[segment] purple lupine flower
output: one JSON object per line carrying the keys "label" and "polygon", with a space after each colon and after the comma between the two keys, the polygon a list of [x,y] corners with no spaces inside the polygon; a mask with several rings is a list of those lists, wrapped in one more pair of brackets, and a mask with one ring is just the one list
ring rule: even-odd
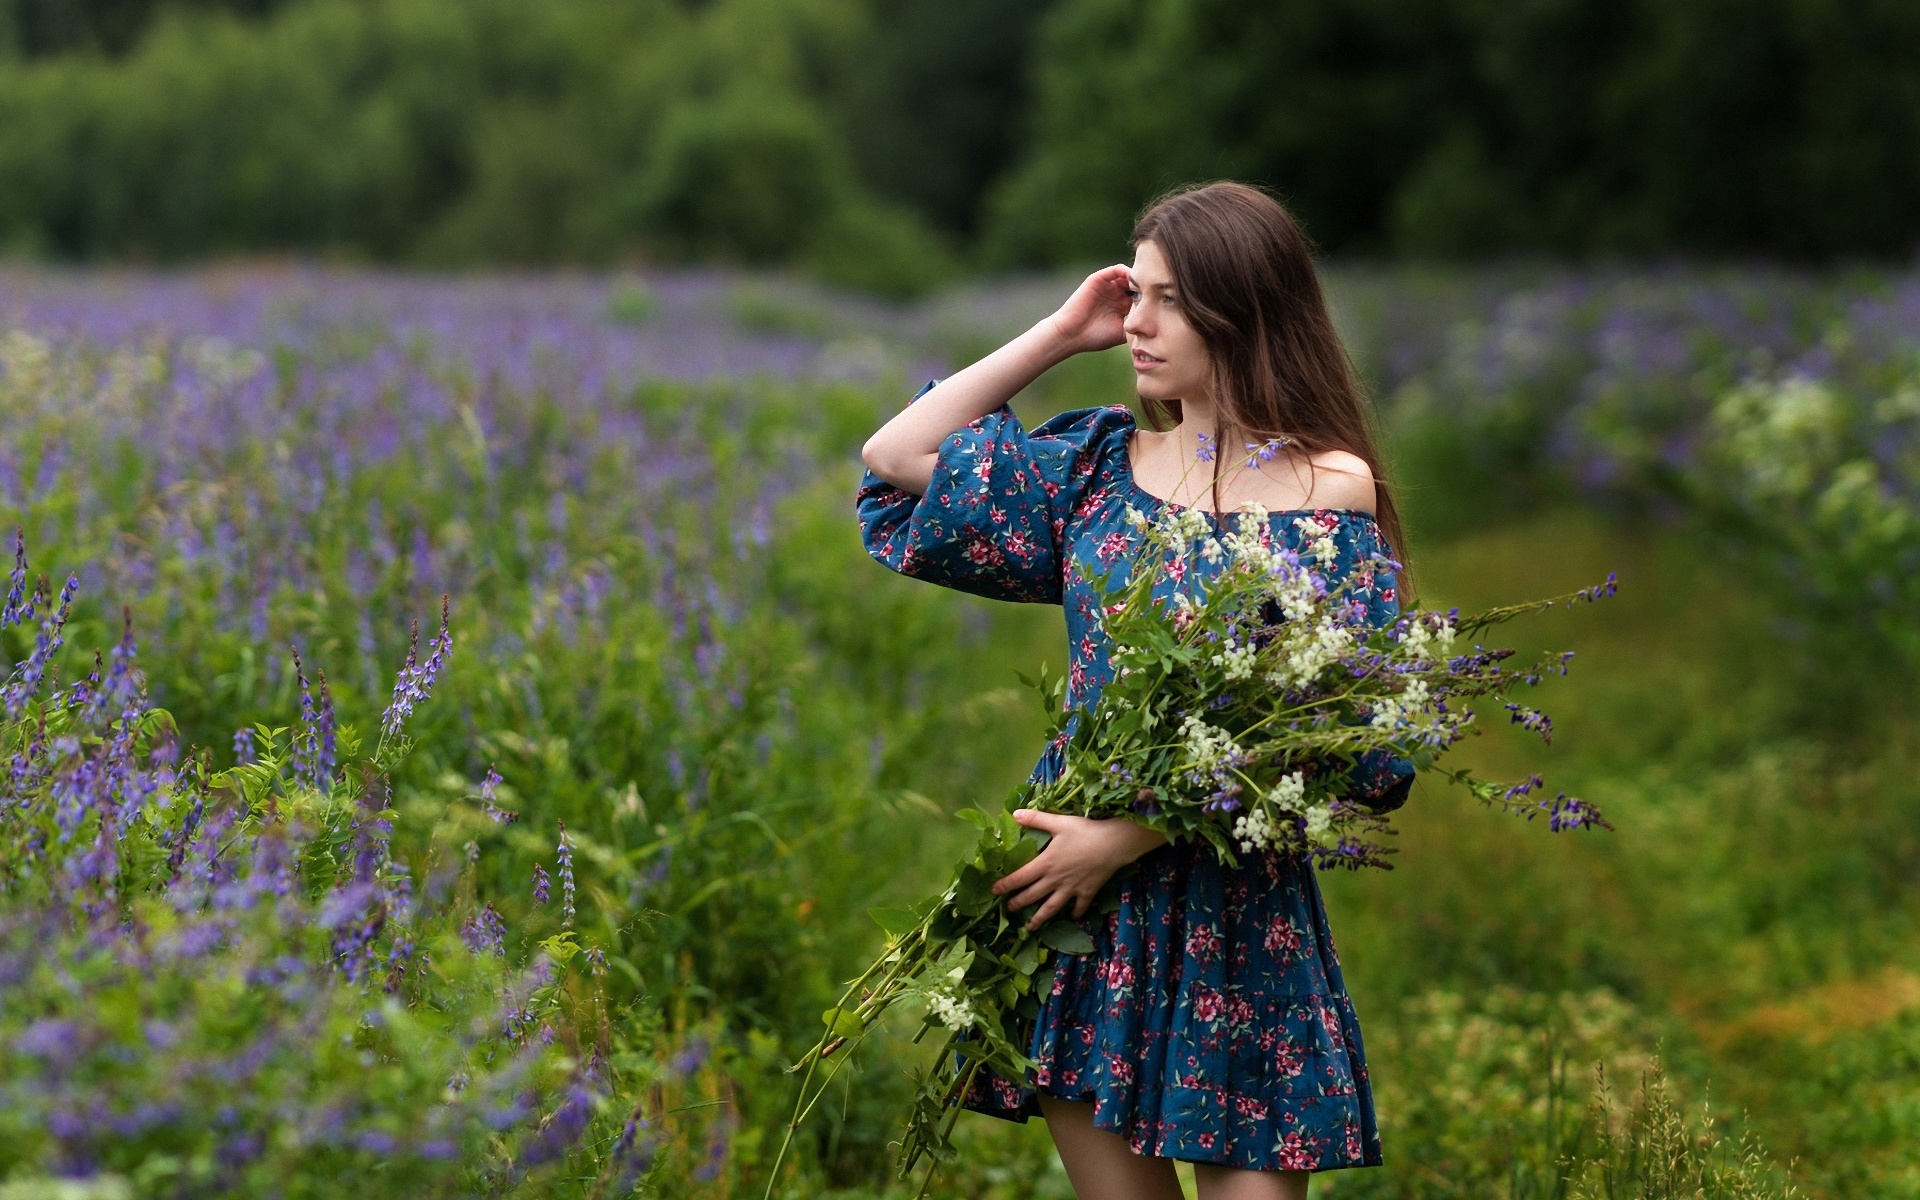
{"label": "purple lupine flower", "polygon": [[589,947],[584,954],[585,961],[589,964],[591,974],[596,977],[602,977],[606,975],[608,970],[605,952],[601,947]]}
{"label": "purple lupine flower", "polygon": [[292,736],[292,771],[295,782],[318,787],[314,760],[317,747],[317,717],[311,688],[304,671],[304,665],[297,646],[289,646],[295,669],[296,688],[300,704],[300,718]]}
{"label": "purple lupine flower", "polygon": [[418,622],[414,621],[407,659],[397,678],[392,699],[382,718],[383,736],[397,736],[416,706],[427,699],[453,648],[450,630],[450,596],[442,595],[440,630],[430,645],[428,659],[423,663],[418,662]]}
{"label": "purple lupine flower", "polygon": [[519,814],[499,807],[495,802],[499,785],[503,780],[491,764],[480,788],[480,796],[485,814],[497,824],[504,825],[511,824],[519,818]]}
{"label": "purple lupine flower", "polygon": [[37,592],[29,592],[27,587],[28,565],[23,529],[17,529],[15,565],[11,574],[9,590],[4,605],[0,610],[0,628],[9,627],[33,619]]}
{"label": "purple lupine flower", "polygon": [[1504,799],[1508,801],[1519,799],[1544,786],[1544,780],[1539,774],[1535,774],[1507,789],[1503,795]]}
{"label": "purple lupine flower", "polygon": [[1258,471],[1262,464],[1271,462],[1288,443],[1289,439],[1282,437],[1270,438],[1264,443],[1244,443],[1247,454],[1246,466]]}
{"label": "purple lupine flower", "polygon": [[[53,656],[64,643],[63,630],[70,616],[72,600],[79,587],[77,577],[70,575],[62,588],[57,608],[43,622],[33,650],[26,661],[20,664],[3,690],[8,714],[17,717],[31,697],[37,695]],[[36,595],[44,594],[37,588]]]}
{"label": "purple lupine flower", "polygon": [[571,847],[565,831],[564,822],[560,822],[557,851],[558,867],[562,889],[563,927],[571,929],[575,914],[575,883]]}
{"label": "purple lupine flower", "polygon": [[314,764],[315,785],[324,791],[332,785],[337,763],[337,733],[335,709],[324,670],[316,670],[319,693],[319,707]]}
{"label": "purple lupine flower", "polygon": [[1612,826],[1600,813],[1598,809],[1579,798],[1560,793],[1552,802],[1542,801],[1539,806],[1548,812],[1550,829],[1555,832],[1567,830],[1598,827],[1612,830]]}
{"label": "purple lupine flower", "polygon": [[582,1081],[577,1080],[569,1088],[559,1108],[544,1122],[520,1157],[519,1164],[522,1168],[540,1165],[557,1159],[573,1148],[587,1128],[598,1099],[597,1094]]}
{"label": "purple lupine flower", "polygon": [[1195,457],[1199,462],[1213,462],[1216,452],[1216,442],[1207,434],[1203,432],[1197,435],[1197,447]]}
{"label": "purple lupine flower", "polygon": [[256,761],[257,756],[252,729],[243,727],[235,731],[232,741],[233,751],[237,765],[245,765]]}
{"label": "purple lupine flower", "polygon": [[1509,702],[1505,707],[1511,713],[1510,723],[1517,724],[1539,735],[1545,744],[1551,744],[1552,736],[1552,723],[1549,715],[1532,708]]}
{"label": "purple lupine flower", "polygon": [[534,874],[533,897],[536,904],[543,905],[548,902],[550,891],[550,882],[548,874],[542,865],[536,863],[534,867]]}
{"label": "purple lupine flower", "polygon": [[396,680],[391,700],[382,717],[382,731],[385,736],[397,735],[412,710],[414,702],[414,682],[417,671],[418,633],[418,619],[412,621],[409,652]]}
{"label": "purple lupine flower", "polygon": [[648,1122],[636,1112],[630,1118],[609,1155],[609,1161],[616,1173],[612,1195],[628,1195],[639,1183],[652,1164],[656,1151],[656,1142],[651,1134]]}
{"label": "purple lupine flower", "polygon": [[711,1053],[711,1046],[703,1037],[695,1036],[688,1043],[674,1058],[669,1064],[669,1072],[674,1078],[683,1077],[693,1073],[706,1063]]}
{"label": "purple lupine flower", "polygon": [[138,652],[133,636],[130,607],[123,606],[123,625],[121,638],[111,653],[111,664],[103,679],[98,678],[100,665],[97,656],[94,676],[87,681],[89,719],[102,720],[112,713],[122,712],[134,707],[140,701],[140,682],[133,666]]}
{"label": "purple lupine flower", "polygon": [[730,1112],[715,1121],[710,1132],[710,1142],[705,1160],[695,1171],[693,1176],[697,1181],[708,1182],[716,1179],[724,1168],[729,1154],[734,1121]]}
{"label": "purple lupine flower", "polygon": [[468,916],[461,926],[461,935],[468,948],[476,953],[491,952],[498,957],[505,957],[505,944],[506,924],[490,903],[479,911]]}

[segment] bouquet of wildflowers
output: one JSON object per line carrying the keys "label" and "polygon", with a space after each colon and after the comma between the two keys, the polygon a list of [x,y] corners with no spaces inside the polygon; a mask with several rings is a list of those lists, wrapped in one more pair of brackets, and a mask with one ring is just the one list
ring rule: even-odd
{"label": "bouquet of wildflowers", "polygon": [[[1229,864],[1240,854],[1270,852],[1311,857],[1320,867],[1387,866],[1387,817],[1369,804],[1359,782],[1368,766],[1393,757],[1463,785],[1486,804],[1566,830],[1607,825],[1593,805],[1563,794],[1546,799],[1539,776],[1504,786],[1437,763],[1474,725],[1473,700],[1497,697],[1515,721],[1549,739],[1552,723],[1536,709],[1504,700],[1514,688],[1566,670],[1568,654],[1515,666],[1512,651],[1469,644],[1475,634],[1524,613],[1613,594],[1614,580],[1564,597],[1493,609],[1473,617],[1412,609],[1384,628],[1373,628],[1353,591],[1360,571],[1339,582],[1324,572],[1338,557],[1330,526],[1307,514],[1298,518],[1301,553],[1275,542],[1268,513],[1251,505],[1223,532],[1194,510],[1169,508],[1156,520],[1130,511],[1142,547],[1125,580],[1098,579],[1115,676],[1090,710],[1061,712],[1059,682],[1039,679],[1064,755],[1056,778],[1023,786],[1008,807],[1138,821],[1174,839],[1206,839]],[[902,1145],[902,1175],[927,1157],[936,1165],[952,1155],[949,1134],[961,1100],[985,1070],[1017,1080],[1029,1069],[1026,1038],[1050,982],[1052,955],[1090,953],[1093,941],[1079,925],[1062,917],[1030,933],[991,886],[1038,854],[1041,840],[1007,816],[961,811],[982,836],[944,891],[911,908],[873,910],[889,937],[886,950],[825,1015],[826,1033],[794,1069],[806,1071],[793,1125],[798,1126],[847,1056],[843,1050],[901,1001],[919,1000],[927,1009],[922,1030],[943,1032],[943,1050],[922,1073]],[[1194,555],[1216,569],[1205,586],[1160,599],[1162,581],[1186,577]]]}

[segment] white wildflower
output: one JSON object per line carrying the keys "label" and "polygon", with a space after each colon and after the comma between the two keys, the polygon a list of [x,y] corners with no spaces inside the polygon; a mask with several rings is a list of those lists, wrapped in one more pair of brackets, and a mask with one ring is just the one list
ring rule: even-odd
{"label": "white wildflower", "polygon": [[932,1014],[944,1026],[955,1031],[964,1031],[972,1028],[976,1021],[976,1014],[966,998],[935,991],[928,998]]}
{"label": "white wildflower", "polygon": [[1426,680],[1415,677],[1409,680],[1399,695],[1386,697],[1376,702],[1370,723],[1377,728],[1396,728],[1422,714],[1428,707],[1432,699]]}
{"label": "white wildflower", "polygon": [[1252,673],[1256,651],[1250,646],[1240,644],[1230,637],[1224,644],[1222,651],[1212,656],[1211,661],[1213,665],[1220,666],[1226,679],[1230,682],[1248,678]]}
{"label": "white wildflower", "polygon": [[1271,819],[1265,810],[1256,808],[1245,813],[1235,819],[1232,833],[1243,853],[1276,848],[1280,845],[1281,831]]}
{"label": "white wildflower", "polygon": [[1455,630],[1450,620],[1443,618],[1417,619],[1411,622],[1400,639],[1400,646],[1413,661],[1423,663],[1449,655],[1455,636]]}
{"label": "white wildflower", "polygon": [[1186,743],[1187,752],[1193,763],[1193,769],[1199,772],[1209,772],[1221,764],[1234,761],[1241,757],[1241,751],[1228,732],[1209,725],[1197,716],[1189,715],[1183,724],[1181,734]]}
{"label": "white wildflower", "polygon": [[1305,792],[1304,773],[1297,771],[1279,778],[1269,792],[1267,798],[1275,807],[1284,812],[1299,812],[1303,804]]}
{"label": "white wildflower", "polygon": [[1207,538],[1202,547],[1201,557],[1210,563],[1218,563],[1224,552],[1221,542],[1214,538]]}
{"label": "white wildflower", "polygon": [[1307,544],[1309,556],[1315,558],[1324,566],[1330,566],[1338,559],[1339,549],[1331,537],[1336,527],[1332,521],[1323,522],[1312,517],[1302,517],[1295,520],[1296,527],[1300,530]]}

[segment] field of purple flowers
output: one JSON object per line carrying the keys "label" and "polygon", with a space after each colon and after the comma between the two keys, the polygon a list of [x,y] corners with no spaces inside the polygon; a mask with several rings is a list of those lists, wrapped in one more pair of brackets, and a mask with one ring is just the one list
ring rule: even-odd
{"label": "field of purple flowers", "polygon": [[[12,764],[0,818],[0,1180],[83,1179],[89,1195],[756,1195],[790,1095],[781,1072],[874,939],[865,906],[905,893],[959,841],[938,813],[1002,795],[1038,739],[1005,665],[1058,651],[1056,617],[917,588],[866,563],[850,528],[852,450],[909,385],[1045,310],[1058,281],[991,284],[894,309],[763,277],[422,278],[265,267],[178,274],[0,273],[0,504],[25,545],[0,628],[11,663],[0,745]],[[1393,1170],[1329,1181],[1330,1195],[1565,1195],[1581,1142],[1585,1067],[1637,1072],[1663,1041],[1680,1091],[1728,1090],[1814,1195],[1907,1195],[1920,1120],[1898,1072],[1916,1053],[1911,867],[1920,833],[1895,800],[1915,761],[1904,689],[1920,649],[1920,278],[1679,273],[1576,275],[1336,272],[1340,312],[1394,442],[1429,588],[1463,604],[1509,599],[1620,566],[1628,594],[1602,631],[1546,630],[1596,652],[1595,684],[1561,702],[1569,782],[1627,816],[1615,842],[1526,857],[1495,827],[1445,827],[1410,808],[1397,886],[1334,885],[1335,917],[1378,1051]],[[881,1056],[800,1149],[788,1194],[881,1195],[898,1073]],[[949,1187],[967,1196],[1063,1195],[1041,1132],[975,1123]],[[1035,388],[1037,409],[1123,398],[1125,371],[1088,359]],[[1820,1015],[1862,993],[1873,1019]]]}

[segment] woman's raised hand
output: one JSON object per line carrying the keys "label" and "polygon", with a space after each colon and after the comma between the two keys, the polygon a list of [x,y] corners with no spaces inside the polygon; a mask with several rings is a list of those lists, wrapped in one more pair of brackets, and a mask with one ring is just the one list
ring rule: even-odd
{"label": "woman's raised hand", "polygon": [[1132,273],[1127,265],[1114,265],[1093,273],[1074,292],[1055,313],[1052,319],[1058,335],[1073,353],[1102,350],[1122,344],[1126,339],[1123,326],[1131,305]]}
{"label": "woman's raised hand", "polygon": [[888,422],[868,440],[862,452],[863,462],[881,479],[912,494],[924,495],[930,485],[939,446],[953,431],[999,408],[1055,364],[1081,352],[1107,349],[1125,341],[1123,324],[1130,310],[1131,268],[1118,264],[1090,275],[1059,310],[1004,346],[948,378]]}

